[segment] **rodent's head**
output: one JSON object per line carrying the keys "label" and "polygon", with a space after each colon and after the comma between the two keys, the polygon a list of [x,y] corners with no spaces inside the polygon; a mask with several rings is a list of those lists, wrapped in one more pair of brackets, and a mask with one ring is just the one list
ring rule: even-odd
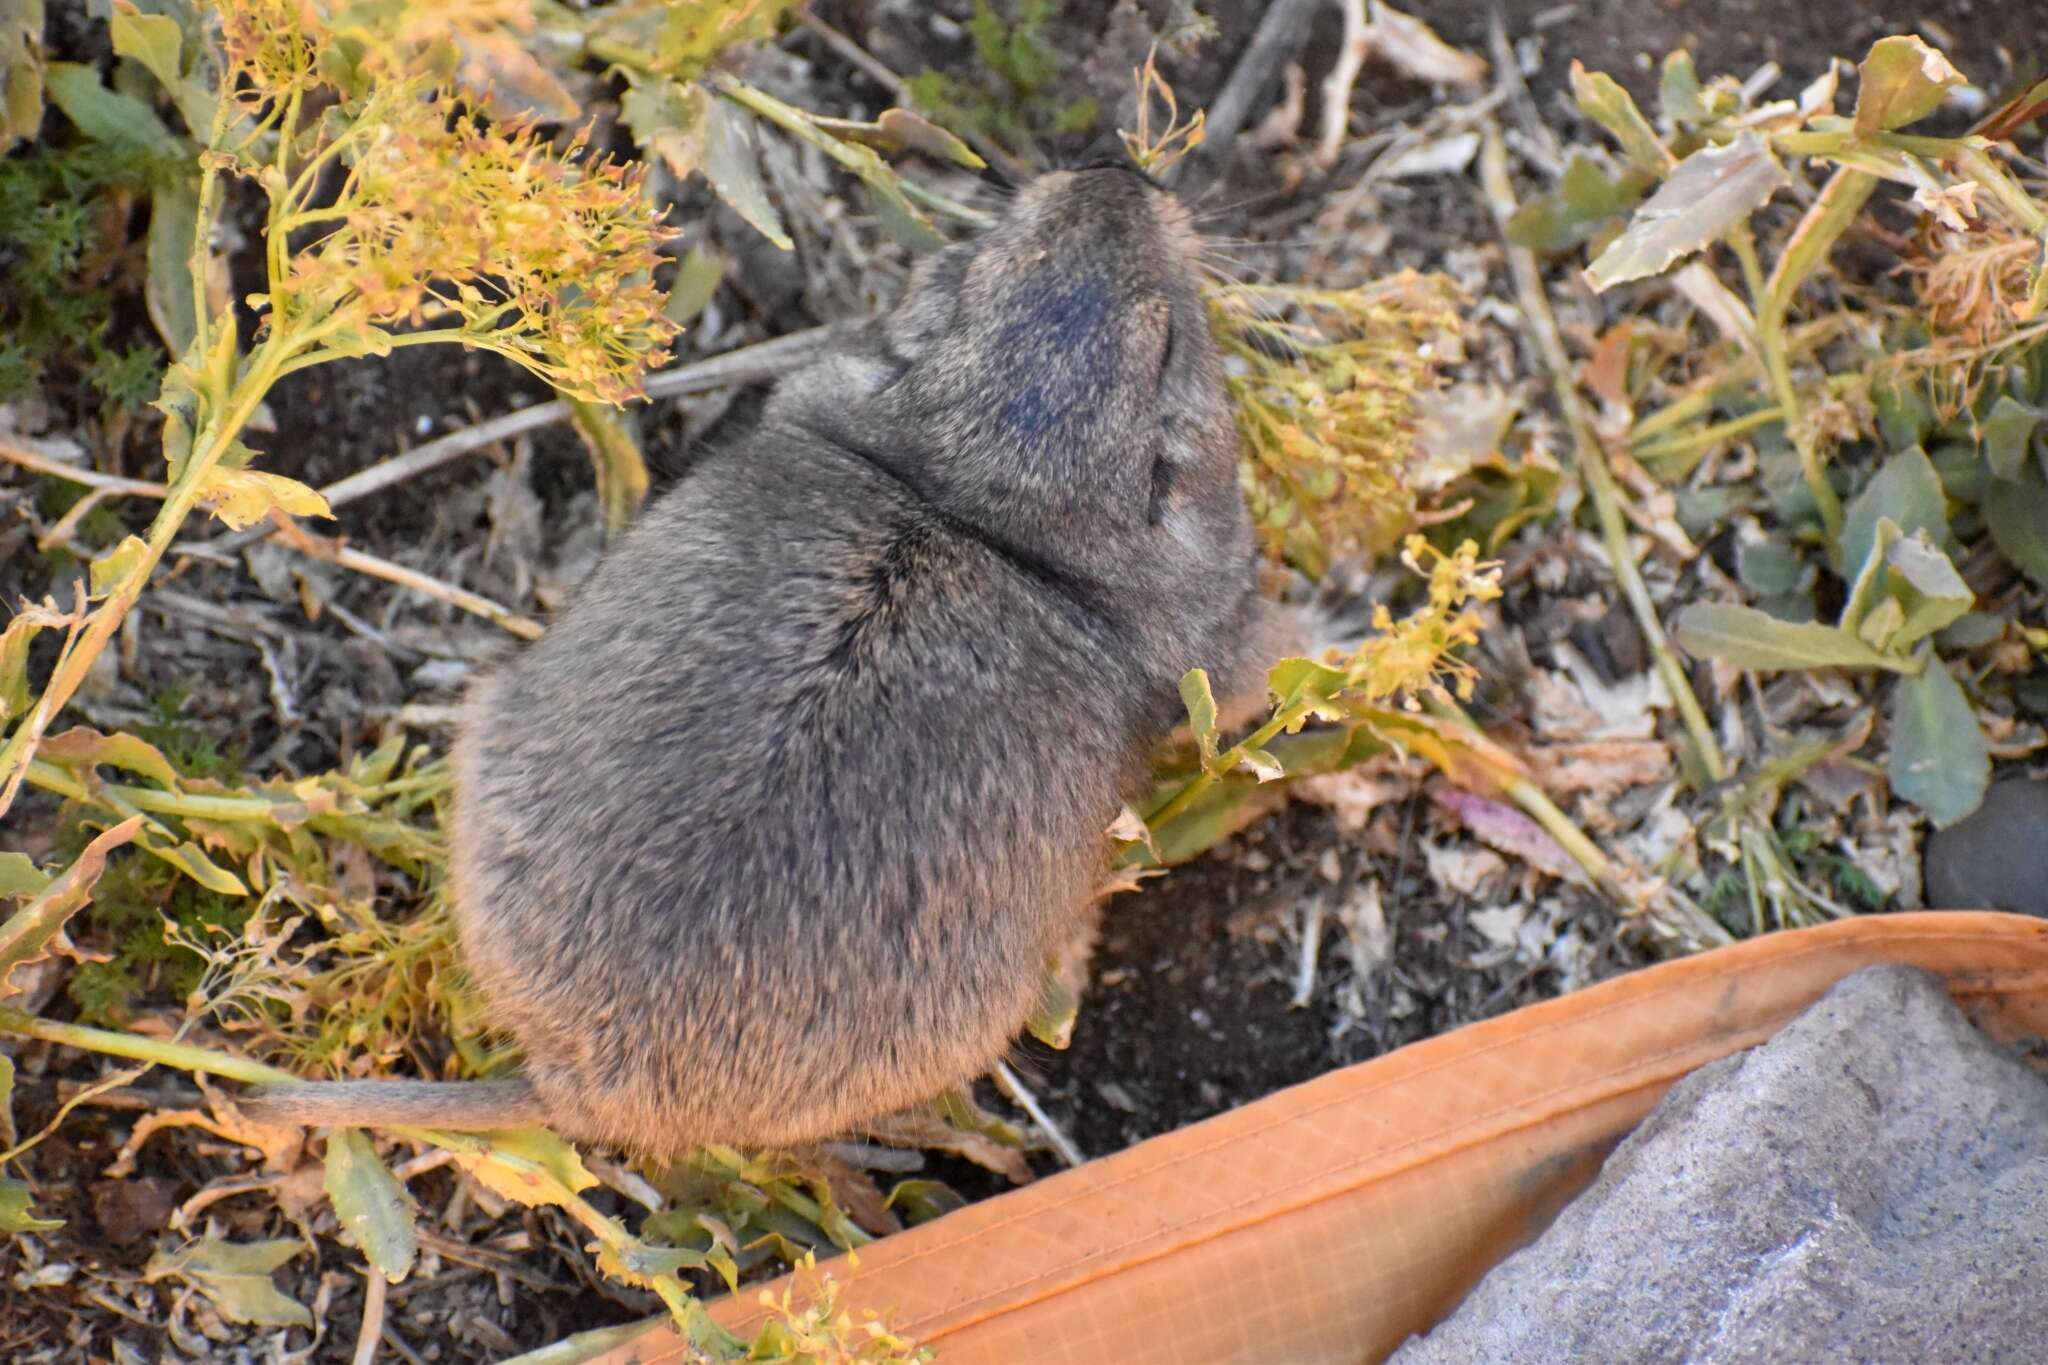
{"label": "rodent's head", "polygon": [[[855,442],[948,511],[1081,577],[1101,581],[1139,576],[1168,591],[1191,569],[1224,570],[1249,554],[1249,531],[1238,486],[1233,419],[1196,272],[1199,241],[1184,206],[1133,168],[1108,166],[1043,175],[1025,187],[997,226],[922,263],[905,300],[878,330],[872,346],[826,367],[835,412],[827,428]],[[802,405],[815,420],[819,394]]]}

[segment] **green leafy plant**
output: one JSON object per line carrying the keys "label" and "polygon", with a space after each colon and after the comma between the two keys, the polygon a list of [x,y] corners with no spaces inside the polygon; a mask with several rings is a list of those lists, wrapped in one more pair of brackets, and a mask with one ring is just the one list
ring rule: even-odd
{"label": "green leafy plant", "polygon": [[973,83],[932,69],[910,78],[906,87],[915,105],[947,125],[969,131],[1038,163],[1044,161],[1037,142],[1046,137],[1082,132],[1094,126],[1100,110],[1091,97],[1059,103],[1050,92],[1064,64],[1061,53],[1050,40],[1049,30],[1063,9],[1063,0],[1014,0],[1014,18],[1006,19],[989,0],[976,0],[968,26],[979,62],[989,79]]}
{"label": "green leafy plant", "polygon": [[[2016,244],[2048,231],[2048,211],[1999,160],[1987,136],[1929,137],[1903,131],[1938,106],[1963,77],[1917,38],[1884,38],[1861,63],[1854,113],[1835,113],[1837,75],[1832,69],[1794,99],[1751,107],[1734,81],[1701,82],[1682,52],[1664,63],[1662,132],[1651,126],[1616,82],[1574,68],[1573,87],[1582,110],[1621,147],[1622,170],[1610,174],[1586,157],[1556,195],[1531,208],[1517,225],[1530,241],[1592,240],[1587,282],[1601,291],[1683,266],[1677,283],[1726,340],[1720,355],[1673,401],[1634,417],[1622,445],[1648,468],[1681,478],[1730,440],[1758,439],[1766,476],[1789,466],[1795,481],[1769,484],[1789,540],[1814,545],[1846,600],[1832,625],[1794,618],[1809,583],[1799,554],[1777,539],[1743,545],[1744,579],[1772,597],[1772,609],[1696,603],[1678,619],[1678,641],[1692,653],[1749,669],[1842,667],[1893,672],[1891,785],[1944,825],[1974,810],[1990,774],[1986,745],[1956,668],[1942,657],[1976,598],[1955,567],[1951,505],[1972,481],[1953,451],[1940,470],[1917,447],[1927,424],[1909,432],[1845,506],[1834,453],[1862,438],[1909,428],[1916,405],[1932,413],[1946,389],[1951,415],[1962,408],[2001,496],[1981,506],[2004,533],[1993,538],[2023,570],[2034,553],[2029,510],[2048,503],[2023,455],[2033,431],[2033,408],[2012,393],[1971,408],[1988,374],[2005,370],[2029,347],[2048,278]],[[1916,316],[1874,293],[1838,284],[1835,308],[1801,322],[1802,291],[1824,275],[1832,252],[1882,181],[1906,185],[1940,232],[1959,234],[1978,250],[1931,255],[1915,269],[1922,297],[1937,305]],[[1791,179],[1787,165],[1821,167],[1827,178],[1767,268],[1750,220]],[[1719,244],[1733,257],[1743,284],[1740,295],[1694,259]]]}

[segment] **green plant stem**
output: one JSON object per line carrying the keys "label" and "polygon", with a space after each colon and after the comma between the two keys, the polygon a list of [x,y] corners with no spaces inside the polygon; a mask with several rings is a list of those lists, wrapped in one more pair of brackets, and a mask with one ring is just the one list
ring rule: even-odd
{"label": "green plant stem", "polygon": [[1842,165],[1835,172],[1793,232],[1762,291],[1753,300],[1765,368],[1789,435],[1799,456],[1804,477],[1823,522],[1831,554],[1838,556],[1843,522],[1842,504],[1827,480],[1814,434],[1803,419],[1803,409],[1792,379],[1787,344],[1788,317],[1793,298],[1802,282],[1824,262],[1836,242],[1861,211],[1877,183],[1876,177],[1863,170]]}
{"label": "green plant stem", "polygon": [[212,1075],[253,1084],[294,1083],[303,1078],[281,1069],[199,1047],[120,1032],[45,1020],[14,1008],[0,1007],[0,1031],[69,1047],[166,1066],[191,1073]]}
{"label": "green plant stem", "polygon": [[1497,128],[1489,128],[1481,157],[1482,180],[1515,277],[1518,300],[1549,376],[1558,405],[1572,433],[1576,462],[1594,503],[1613,573],[1626,598],[1709,779],[1718,783],[1728,770],[1713,730],[1669,641],[1629,547],[1619,491],[1602,447],[1588,420],[1572,380],[1572,370],[1548,302],[1539,267],[1531,250],[1508,242],[1507,225],[1517,207],[1506,163],[1506,152]]}
{"label": "green plant stem", "polygon": [[1631,438],[1631,454],[1638,462],[1645,463],[1667,460],[1680,455],[1701,451],[1782,419],[1782,409],[1771,406],[1758,409],[1742,416],[1687,432],[1673,435],[1659,441],[1638,442]]}
{"label": "green plant stem", "polygon": [[260,796],[242,797],[180,792],[118,783],[86,784],[62,768],[42,760],[30,760],[27,779],[40,788],[76,801],[91,802],[98,796],[108,796],[137,811],[231,822],[261,822],[280,825],[277,814],[280,803]]}

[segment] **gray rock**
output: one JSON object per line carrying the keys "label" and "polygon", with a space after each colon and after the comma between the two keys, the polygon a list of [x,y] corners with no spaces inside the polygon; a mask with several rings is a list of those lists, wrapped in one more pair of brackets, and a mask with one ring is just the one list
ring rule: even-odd
{"label": "gray rock", "polygon": [[1935,831],[1927,841],[1924,858],[1925,895],[1928,906],[1939,909],[1997,909],[2048,917],[2048,779],[2008,779],[1992,784],[1977,811],[1947,829]]}
{"label": "gray rock", "polygon": [[1851,975],[1764,1046],[1707,1065],[1677,1085],[1610,1157],[1595,1182],[1539,1239],[1495,1268],[1445,1322],[1394,1353],[1395,1362],[1826,1362],[2037,1361],[2048,1359],[2048,1082],[1969,1025],[1933,975],[1890,965]]}

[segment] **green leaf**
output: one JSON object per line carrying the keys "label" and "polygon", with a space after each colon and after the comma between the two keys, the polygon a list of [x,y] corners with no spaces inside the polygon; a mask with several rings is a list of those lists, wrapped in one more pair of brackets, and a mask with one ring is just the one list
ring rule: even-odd
{"label": "green leaf", "polygon": [[[211,503],[214,515],[236,531],[268,520],[273,509],[295,517],[333,518],[333,512],[319,491],[288,477],[229,465],[225,460],[208,470],[198,484],[198,497]],[[245,448],[240,452],[245,460],[250,453]]]}
{"label": "green leaf", "polygon": [[171,133],[148,105],[130,96],[108,89],[92,66],[70,62],[50,62],[45,77],[50,98],[88,139],[108,145],[138,150],[156,158],[183,160],[187,153],[182,142]]}
{"label": "green leaf", "polygon": [[30,697],[27,675],[30,646],[35,636],[52,623],[40,614],[23,612],[16,615],[0,633],[0,722],[24,714],[29,709]]}
{"label": "green leaf", "polygon": [[1991,482],[1979,507],[1991,536],[2002,553],[2038,586],[2048,590],[2048,489],[2038,482]]}
{"label": "green leaf", "polygon": [[1676,632],[1680,646],[1695,657],[1716,657],[1746,669],[1777,670],[1836,666],[1898,668],[1899,663],[1871,647],[1850,631],[1820,624],[1783,622],[1751,607],[1719,604],[1692,604],[1678,618]]}
{"label": "green leaf", "polygon": [[1921,673],[1899,679],[1893,699],[1888,773],[1894,793],[1924,809],[1938,829],[1953,824],[1978,808],[1990,779],[1990,761],[1986,742],[1968,700],[1943,661],[1929,654]]}
{"label": "green leaf", "polygon": [[884,1206],[901,1211],[906,1222],[914,1225],[925,1222],[965,1206],[966,1200],[941,1181],[912,1177],[899,1182],[891,1188]]}
{"label": "green leaf", "polygon": [[746,221],[783,251],[794,247],[767,195],[752,134],[753,118],[728,100],[710,99],[704,110],[705,137],[704,174],[716,193]]}
{"label": "green leaf", "polygon": [[1661,176],[1671,167],[1671,157],[1625,89],[1604,73],[1588,71],[1575,59],[1570,66],[1569,78],[1573,96],[1582,112],[1609,132],[1621,144],[1630,166],[1654,176]]}
{"label": "green leaf", "polygon": [[1059,962],[1049,963],[1042,982],[1040,997],[1026,1023],[1027,1032],[1055,1050],[1064,1050],[1070,1045],[1073,1027],[1078,1014],[1079,998],[1063,978]]}
{"label": "green leaf", "polygon": [[1662,64],[1660,88],[1660,102],[1664,117],[1673,124],[1683,126],[1697,126],[1709,120],[1709,113],[1701,97],[1702,88],[1690,53],[1680,47],[1667,54]]}
{"label": "green leaf", "polygon": [[1179,690],[1189,717],[1191,731],[1199,747],[1204,767],[1210,765],[1216,757],[1216,737],[1217,711],[1208,676],[1202,668],[1188,670],[1180,681]]}
{"label": "green leaf", "polygon": [[1860,84],[1855,109],[1855,132],[1861,139],[1917,121],[1938,107],[1949,88],[1964,84],[1964,77],[1937,51],[1915,36],[1891,36],[1879,40],[1859,67]]}
{"label": "green leaf", "polygon": [[40,894],[52,880],[51,875],[42,871],[26,853],[11,851],[0,851],[0,898],[30,897]]}
{"label": "green leaf", "polygon": [[724,265],[720,258],[700,244],[692,246],[677,268],[671,283],[663,314],[680,327],[693,321],[711,301],[724,277]]}
{"label": "green leaf", "polygon": [[115,12],[108,23],[114,52],[118,55],[135,59],[148,69],[167,90],[175,89],[181,80],[180,61],[182,33],[176,21],[163,15],[150,15],[131,10]]}
{"label": "green leaf", "polygon": [[1239,764],[1252,773],[1262,783],[1277,780],[1285,776],[1285,770],[1278,760],[1267,750],[1253,748],[1243,751],[1239,756]]}
{"label": "green leaf", "polygon": [[418,1248],[415,1203],[407,1190],[387,1169],[367,1135],[359,1129],[349,1128],[330,1131],[326,1150],[324,1186],[339,1220],[368,1261],[393,1284],[405,1278],[416,1261]]}
{"label": "green leaf", "polygon": [[139,537],[132,534],[125,537],[114,547],[90,562],[89,569],[90,595],[96,599],[105,597],[139,567],[147,554],[147,546]]}
{"label": "green leaf", "polygon": [[26,1181],[8,1178],[0,1180],[0,1231],[15,1233],[53,1230],[64,1226],[63,1220],[37,1217],[30,1211],[34,1192]]}
{"label": "green leaf", "polygon": [[1685,158],[1645,204],[1638,208],[1625,229],[1588,268],[1586,275],[1596,291],[1659,273],[1673,262],[1712,243],[1760,207],[1789,180],[1763,140],[1747,132],[1725,145],[1704,147]]}
{"label": "green leaf", "polygon": [[1876,526],[1879,518],[1889,518],[1907,535],[1923,530],[1937,546],[1946,546],[1949,536],[1945,497],[1937,474],[1925,453],[1917,445],[1892,455],[1847,507],[1841,545],[1844,576],[1854,582],[1862,573],[1876,544]]}
{"label": "green leaf", "polygon": [[625,72],[629,85],[619,99],[619,115],[645,153],[659,157],[679,181],[703,168],[706,140],[706,110],[710,95],[699,85],[682,86],[629,71]]}
{"label": "green leaf", "polygon": [[251,893],[240,877],[216,864],[199,845],[193,842],[167,843],[145,834],[137,840],[140,847],[178,870],[195,882],[207,889],[226,896],[246,897]]}
{"label": "green leaf", "polygon": [[2041,411],[2001,393],[1980,424],[1984,459],[1997,479],[2010,481],[2020,479],[2034,431],[2042,417]]}
{"label": "green leaf", "polygon": [[1886,552],[1892,598],[1902,609],[1902,620],[1889,645],[1894,650],[1906,649],[1964,616],[1975,603],[1975,596],[1946,555],[1930,543],[1923,533],[1895,541]]}
{"label": "green leaf", "polygon": [[173,1251],[155,1254],[144,1269],[144,1280],[153,1283],[164,1278],[179,1278],[199,1289],[228,1320],[258,1325],[311,1327],[313,1319],[304,1307],[279,1291],[271,1277],[273,1272],[308,1249],[294,1238],[235,1244],[208,1235]]}
{"label": "green leaf", "polygon": [[85,726],[77,726],[45,739],[39,755],[47,761],[78,771],[97,764],[108,764],[149,778],[167,789],[175,790],[181,785],[177,771],[159,749],[137,736],[123,732],[107,735]]}
{"label": "green leaf", "polygon": [[190,269],[198,208],[197,186],[189,176],[165,177],[152,194],[146,253],[145,300],[150,319],[172,355],[180,355],[191,345],[197,333],[194,294]]}

